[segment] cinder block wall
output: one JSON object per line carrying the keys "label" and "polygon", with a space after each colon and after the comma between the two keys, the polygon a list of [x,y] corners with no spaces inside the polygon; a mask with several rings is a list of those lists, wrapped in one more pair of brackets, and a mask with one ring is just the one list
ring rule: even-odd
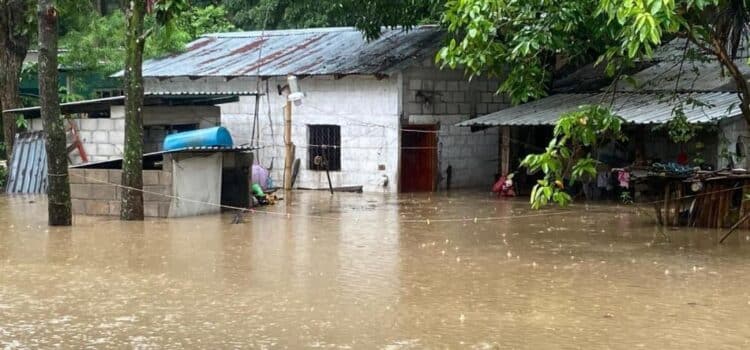
{"label": "cinder block wall", "polygon": [[494,175],[498,170],[499,160],[499,128],[491,128],[473,133],[470,128],[453,126],[457,123],[509,107],[510,102],[507,96],[495,94],[502,80],[483,77],[476,77],[470,82],[461,70],[442,70],[435,65],[433,57],[427,57],[419,65],[411,67],[403,72],[403,116],[402,127],[408,129],[408,125],[429,124],[439,124],[438,145],[438,163],[441,180],[438,185],[438,189],[446,189],[446,172],[449,165],[453,170],[451,188],[491,188]]}
{"label": "cinder block wall", "polygon": [[[71,119],[79,132],[79,137],[88,156],[88,161],[102,161],[122,157],[124,141],[124,129],[125,123],[123,118],[103,118],[89,119],[86,118],[82,119]],[[31,119],[30,128],[33,130],[43,130],[42,119]],[[74,164],[81,164],[81,159],[80,154],[76,151],[71,153]],[[70,134],[67,142],[71,144]]]}
{"label": "cinder block wall", "polygon": [[[88,156],[88,161],[101,161],[121,158],[124,150],[124,131],[125,123],[123,106],[111,106],[111,118],[81,118],[71,119],[79,132],[79,137]],[[145,152],[152,152],[161,150],[163,141],[166,134],[163,128],[161,133],[150,132],[150,127],[183,124],[197,124],[200,129],[219,125],[221,112],[219,107],[213,106],[146,106],[143,112],[145,130],[144,134]],[[36,131],[44,130],[41,118],[30,119],[30,129]],[[75,151],[70,154],[74,164],[80,164],[82,161],[79,152]],[[68,145],[72,142],[69,134]]]}
{"label": "cinder block wall", "polygon": [[723,148],[726,147],[726,150],[733,153],[736,152],[738,142],[741,141],[744,146],[745,156],[735,160],[735,166],[747,168],[750,167],[750,153],[747,152],[750,150],[750,134],[748,130],[747,122],[741,117],[736,117],[720,123],[719,137],[716,155],[718,169],[726,167],[729,163],[727,158],[722,156]]}
{"label": "cinder block wall", "polygon": [[[121,184],[122,171],[118,169],[81,169],[73,168],[69,170],[73,213],[77,215],[107,215],[116,216],[120,214],[121,187],[115,185]],[[148,217],[168,217],[172,191],[172,175],[171,171],[155,170],[143,170],[144,192],[144,214]]]}

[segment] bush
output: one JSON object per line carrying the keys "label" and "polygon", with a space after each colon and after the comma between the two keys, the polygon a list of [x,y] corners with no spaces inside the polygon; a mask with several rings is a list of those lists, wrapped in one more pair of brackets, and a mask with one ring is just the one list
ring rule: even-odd
{"label": "bush", "polygon": [[7,178],[7,168],[3,162],[0,162],[0,190],[4,189],[6,184]]}

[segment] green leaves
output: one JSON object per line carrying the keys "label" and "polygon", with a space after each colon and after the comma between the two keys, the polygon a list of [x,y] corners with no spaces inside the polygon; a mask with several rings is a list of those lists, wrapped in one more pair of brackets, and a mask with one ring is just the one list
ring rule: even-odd
{"label": "green leaves", "polygon": [[595,58],[608,43],[610,36],[606,17],[593,15],[596,9],[596,3],[591,1],[569,0],[547,0],[533,1],[511,0],[447,0],[442,18],[442,22],[451,36],[445,47],[436,54],[436,60],[444,66],[452,68],[463,68],[469,77],[484,74],[504,79],[497,92],[507,94],[515,105],[546,96],[554,68],[559,58],[574,63],[584,62]]}
{"label": "green leaves", "polygon": [[685,104],[695,105],[689,101],[678,101],[678,104],[672,109],[672,118],[667,123],[659,125],[653,128],[655,131],[666,130],[668,136],[672,142],[679,144],[686,144],[696,136],[703,128],[701,125],[693,124],[689,123],[686,115],[684,112]]}
{"label": "green leaves", "polygon": [[590,151],[596,149],[597,145],[614,140],[618,141],[625,140],[621,132],[622,120],[607,109],[599,106],[582,106],[578,110],[563,114],[558,121],[555,127],[552,139],[543,153],[529,155],[521,162],[521,166],[526,168],[532,173],[542,171],[545,177],[534,186],[531,194],[530,201],[532,208],[538,209],[550,203],[555,203],[560,206],[567,206],[572,200],[571,196],[565,191],[565,181],[571,184],[595,177],[597,161],[590,157]]}
{"label": "green leaves", "polygon": [[[85,27],[78,29],[71,29],[66,35],[61,38],[61,45],[69,51],[60,58],[63,65],[97,72],[104,76],[109,75],[123,68],[124,57],[125,19],[123,14],[119,10],[107,16],[97,16],[89,19]],[[227,13],[224,7],[209,5],[205,7],[193,7],[173,19],[170,31],[163,27],[155,32],[146,42],[145,51],[146,58],[156,57],[182,50],[186,44],[203,34],[211,32],[223,32],[237,30],[226,18]],[[156,18],[151,15],[146,18],[146,26],[151,28],[158,27]],[[162,11],[166,11],[166,3],[159,5],[160,1],[155,6]],[[169,5],[171,10],[175,5]]]}

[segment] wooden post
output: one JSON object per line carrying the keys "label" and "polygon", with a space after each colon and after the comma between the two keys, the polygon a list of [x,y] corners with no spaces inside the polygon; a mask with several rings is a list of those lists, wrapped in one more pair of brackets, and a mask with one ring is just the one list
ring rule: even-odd
{"label": "wooden post", "polygon": [[284,188],[287,192],[292,189],[292,165],[294,160],[293,149],[294,146],[292,142],[291,124],[292,120],[292,105],[291,101],[287,100],[284,110],[284,129],[285,151],[284,176]]}
{"label": "wooden post", "polygon": [[672,221],[671,222],[670,204],[671,184],[670,180],[667,180],[665,190],[663,207],[664,205],[664,213],[666,226],[667,226],[671,225]]}
{"label": "wooden post", "polygon": [[675,214],[673,218],[673,226],[679,226],[679,221],[682,209],[682,186],[683,186],[681,182],[675,182],[675,196],[674,200]]}
{"label": "wooden post", "polygon": [[502,126],[501,129],[501,172],[500,176],[504,176],[509,174],[510,160],[510,126]]}

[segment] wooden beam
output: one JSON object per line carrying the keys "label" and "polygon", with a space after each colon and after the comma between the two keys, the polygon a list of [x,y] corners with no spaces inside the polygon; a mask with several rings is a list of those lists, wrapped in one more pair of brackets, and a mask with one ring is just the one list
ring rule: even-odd
{"label": "wooden beam", "polygon": [[510,126],[501,126],[501,164],[500,175],[504,176],[509,174],[510,160]]}

